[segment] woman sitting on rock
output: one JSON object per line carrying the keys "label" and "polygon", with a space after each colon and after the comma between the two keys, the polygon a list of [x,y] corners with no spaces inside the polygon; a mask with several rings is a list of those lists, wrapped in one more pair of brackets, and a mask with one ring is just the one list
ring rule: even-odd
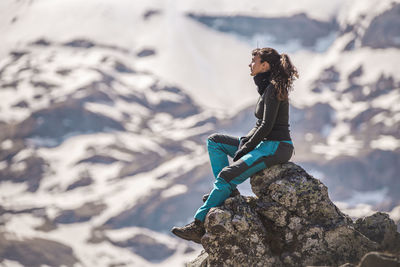
{"label": "woman sitting on rock", "polygon": [[[213,134],[208,137],[207,146],[213,173],[216,179],[211,193],[203,196],[204,204],[199,208],[194,216],[194,221],[183,227],[174,227],[171,232],[184,239],[199,243],[205,232],[204,222],[209,209],[220,205],[228,198],[240,194],[236,187],[258,171],[276,164],[288,162],[292,155],[294,148],[289,132],[289,109],[288,94],[292,87],[294,77],[298,78],[297,70],[290,60],[287,54],[280,55],[274,48],[257,48],[252,51],[252,60],[249,66],[260,97],[255,108],[255,115],[258,120],[254,128],[245,136],[239,138],[234,136],[223,134]],[[229,166],[228,155],[233,158],[233,163]]]}

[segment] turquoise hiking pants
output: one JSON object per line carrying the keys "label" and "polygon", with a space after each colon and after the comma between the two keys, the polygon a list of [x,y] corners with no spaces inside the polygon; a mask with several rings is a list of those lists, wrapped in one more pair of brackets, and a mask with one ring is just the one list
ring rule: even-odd
{"label": "turquoise hiking pants", "polygon": [[229,196],[234,189],[254,174],[267,167],[277,164],[288,162],[292,156],[294,147],[292,141],[273,141],[269,140],[260,142],[254,149],[229,166],[228,155],[233,158],[239,146],[239,137],[223,134],[211,134],[207,140],[207,147],[210,159],[213,174],[216,179],[212,190],[207,200],[197,211],[194,218],[203,222],[209,210],[213,207],[221,205]]}

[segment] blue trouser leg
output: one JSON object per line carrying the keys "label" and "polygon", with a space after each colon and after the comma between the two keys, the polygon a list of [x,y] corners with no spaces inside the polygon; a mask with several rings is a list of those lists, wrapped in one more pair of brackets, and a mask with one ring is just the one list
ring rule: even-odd
{"label": "blue trouser leg", "polygon": [[245,181],[249,177],[255,173],[265,168],[266,166],[264,162],[258,162],[241,174],[229,182],[221,177],[217,177],[216,181],[215,181],[213,189],[205,203],[198,209],[194,217],[194,218],[199,220],[203,222],[210,208],[221,205],[229,196],[232,192],[237,186]]}
{"label": "blue trouser leg", "polygon": [[[238,185],[242,183],[255,173],[269,166],[279,163],[287,162],[290,158],[292,154],[293,148],[287,144],[287,141],[266,141],[260,143],[256,148],[229,166],[227,163],[218,174],[212,190],[207,200],[197,211],[194,218],[203,222],[210,208],[221,205],[224,201]],[[222,165],[222,159],[228,161],[227,157],[222,157],[222,153],[213,152],[209,155],[211,160],[221,160],[220,165],[211,163],[211,165],[221,167]],[[218,137],[214,139],[218,141]]]}
{"label": "blue trouser leg", "polygon": [[227,155],[233,158],[233,157],[236,152],[238,148],[239,142],[239,138],[233,136],[221,134],[213,134],[208,137],[207,143],[207,147],[214,176],[216,179],[223,168],[229,165],[229,163]]}
{"label": "blue trouser leg", "polygon": [[207,143],[207,147],[210,159],[210,161],[213,173],[216,180],[214,184],[213,189],[210,194],[207,200],[198,210],[195,217],[203,221],[209,209],[216,206],[220,205],[231,193],[236,187],[232,188],[231,189],[232,185],[227,182],[222,178],[218,176],[225,166],[229,166],[228,155],[233,158],[238,148],[239,142],[239,137],[223,134],[213,134],[208,137]]}
{"label": "blue trouser leg", "polygon": [[214,184],[213,189],[205,203],[198,209],[194,217],[195,218],[201,221],[204,221],[209,209],[221,205],[224,201],[224,200],[228,198],[231,193],[236,187],[232,188],[233,184],[226,182],[223,178],[219,177],[218,176]]}

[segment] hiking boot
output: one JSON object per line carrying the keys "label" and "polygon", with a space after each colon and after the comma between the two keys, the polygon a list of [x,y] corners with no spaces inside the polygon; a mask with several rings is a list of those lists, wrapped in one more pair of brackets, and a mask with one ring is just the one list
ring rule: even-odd
{"label": "hiking boot", "polygon": [[196,242],[197,243],[201,244],[201,239],[202,237],[205,233],[204,223],[197,219],[194,220],[194,221],[182,227],[173,227],[171,231],[174,234],[183,239]]}
{"label": "hiking boot", "polygon": [[[239,190],[235,188],[235,190],[233,190],[229,197],[234,197],[238,195],[240,195],[240,194]],[[210,194],[207,194],[203,195],[203,199],[202,197],[203,203],[204,201],[205,203],[208,198]]]}

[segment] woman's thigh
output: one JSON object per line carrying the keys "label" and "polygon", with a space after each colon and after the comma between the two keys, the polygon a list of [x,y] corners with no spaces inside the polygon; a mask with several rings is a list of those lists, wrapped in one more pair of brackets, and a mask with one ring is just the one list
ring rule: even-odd
{"label": "woman's thigh", "polygon": [[227,182],[236,185],[243,183],[248,178],[257,172],[267,167],[263,159],[259,159],[255,161],[249,166],[246,162],[241,159],[239,159],[239,160],[235,162],[228,166],[224,167],[218,176],[222,178]]}
{"label": "woman's thigh", "polygon": [[294,147],[293,145],[285,142],[280,142],[274,154],[262,158],[267,167],[273,166],[273,165],[285,163],[289,161],[293,155]]}
{"label": "woman's thigh", "polygon": [[[226,181],[235,185],[241,184],[248,178],[261,170],[276,164],[284,163],[289,161],[292,155],[293,151],[293,145],[280,141],[273,153],[267,156],[259,156],[255,159],[248,158],[245,160],[243,159],[245,156],[228,166],[224,167],[221,171],[218,176],[222,178]],[[250,157],[254,157],[258,153],[248,154]],[[251,162],[251,164],[248,163]]]}
{"label": "woman's thigh", "polygon": [[208,137],[207,146],[209,148],[209,152],[222,152],[227,155],[228,155],[233,158],[238,148],[239,144],[239,137],[237,137],[232,135],[216,133],[214,134],[213,134]]}

